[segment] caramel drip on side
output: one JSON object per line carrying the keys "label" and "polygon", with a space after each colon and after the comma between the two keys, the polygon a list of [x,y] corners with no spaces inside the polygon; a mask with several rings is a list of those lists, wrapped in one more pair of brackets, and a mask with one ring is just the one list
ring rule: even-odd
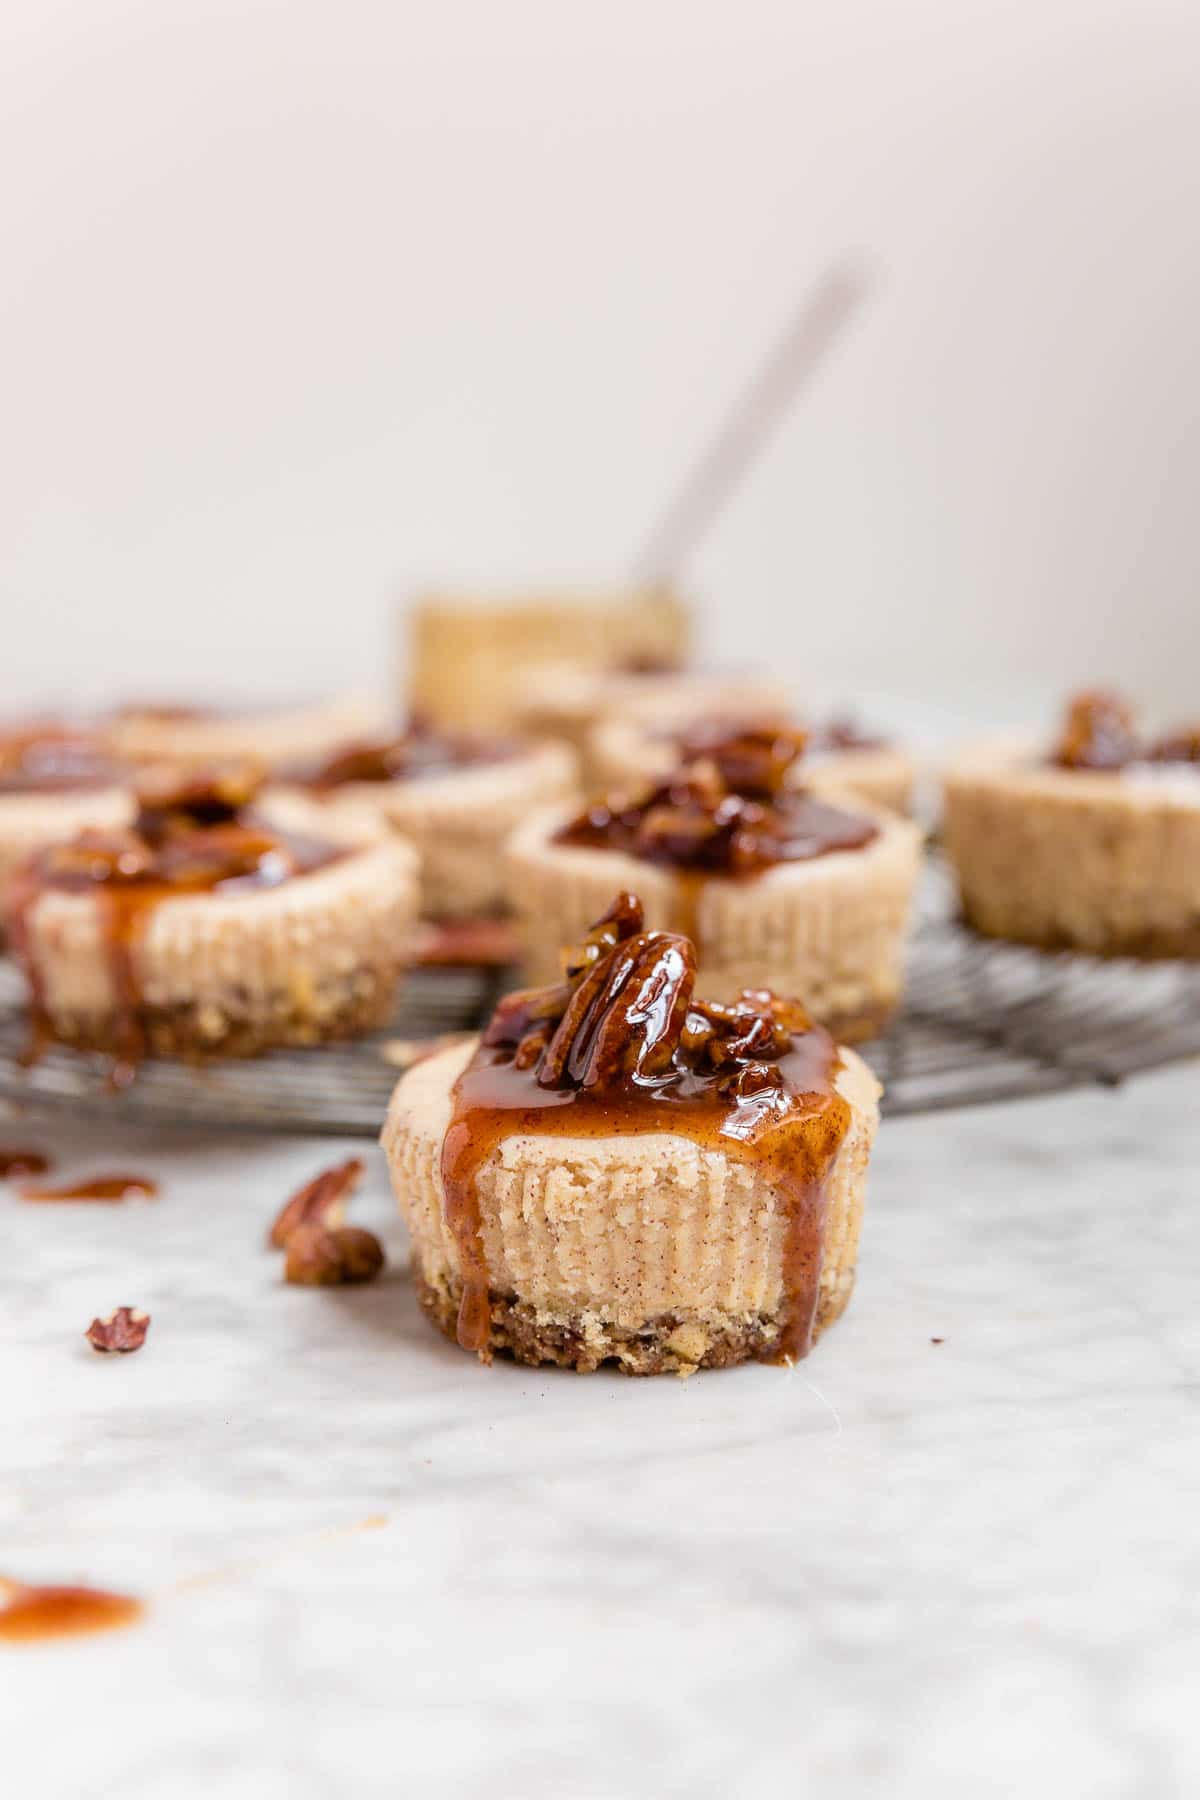
{"label": "caramel drip on side", "polygon": [[83,1181],[68,1182],[56,1187],[22,1187],[19,1194],[22,1199],[33,1202],[100,1202],[115,1203],[134,1198],[153,1199],[159,1197],[159,1184],[152,1179],[130,1172],[93,1177]]}
{"label": "caramel drip on side", "polygon": [[84,1586],[30,1585],[0,1577],[0,1641],[16,1643],[109,1630],[131,1624],[144,1613],[143,1603],[134,1597]]}
{"label": "caramel drip on side", "polygon": [[486,1256],[477,1183],[478,1171],[507,1136],[531,1134],[592,1138],[660,1132],[687,1137],[704,1148],[719,1150],[757,1168],[784,1199],[787,1217],[783,1254],[784,1322],[779,1341],[764,1360],[790,1362],[808,1354],[819,1300],[827,1179],[850,1122],[850,1106],[832,1086],[839,1063],[837,1048],[823,1032],[794,1039],[795,1048],[777,1063],[786,1084],[786,1105],[776,1110],[767,1096],[731,1102],[712,1078],[686,1073],[671,1085],[612,1095],[540,1089],[529,1071],[517,1069],[503,1052],[482,1047],[454,1084],[451,1122],[444,1140],[441,1160],[445,1219],[458,1249],[462,1288],[457,1337],[460,1346],[488,1360],[491,1279]]}
{"label": "caramel drip on side", "polygon": [[[148,1049],[138,962],[139,948],[156,907],[182,895],[259,890],[320,870],[347,855],[347,847],[265,828],[250,814],[239,824],[197,830],[193,837],[198,847],[195,862],[187,862],[188,840],[167,847],[167,862],[161,874],[144,879],[95,878],[85,870],[54,870],[54,848],[32,857],[16,875],[10,894],[8,922],[12,953],[25,972],[29,993],[29,1042],[23,1059],[27,1065],[36,1062],[56,1035],[32,928],[33,910],[44,895],[55,892],[87,894],[94,900],[113,993],[111,1086],[120,1089],[130,1084]],[[180,859],[178,868],[171,867],[171,853]]]}

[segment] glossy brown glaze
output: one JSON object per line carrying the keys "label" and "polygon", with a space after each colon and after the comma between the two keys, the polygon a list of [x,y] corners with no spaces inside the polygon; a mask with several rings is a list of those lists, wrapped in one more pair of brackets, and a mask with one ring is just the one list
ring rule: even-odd
{"label": "glossy brown glaze", "polygon": [[0,1577],[0,1642],[28,1642],[114,1629],[134,1623],[144,1612],[143,1602],[131,1596],[82,1586],[60,1585],[32,1585]]}
{"label": "glossy brown glaze", "polygon": [[424,725],[413,725],[400,735],[349,742],[327,757],[293,766],[283,771],[280,779],[323,793],[343,786],[420,780],[510,758],[519,752],[515,741],[478,734],[442,732]]}
{"label": "glossy brown glaze", "polygon": [[464,1349],[486,1355],[489,1340],[491,1291],[477,1187],[478,1172],[504,1139],[521,1133],[591,1139],[665,1131],[755,1166],[785,1201],[787,1219],[783,1262],[784,1320],[775,1360],[802,1358],[811,1345],[821,1274],[826,1179],[850,1123],[850,1108],[834,1087],[839,1051],[826,1032],[812,1026],[798,1004],[755,992],[728,1007],[694,1000],[695,952],[680,935],[643,931],[639,902],[622,895],[578,952],[562,986],[512,995],[500,1004],[476,1053],[455,1084],[451,1119],[441,1151],[445,1216],[458,1250],[462,1289],[457,1339]]}
{"label": "glossy brown glaze", "polygon": [[90,895],[98,907],[113,993],[113,1083],[125,1086],[146,1052],[137,954],[148,923],[161,902],[186,895],[247,892],[268,888],[331,865],[348,854],[344,846],[279,830],[252,808],[259,776],[240,765],[202,775],[148,774],[138,788],[139,809],[133,826],[124,831],[85,831],[69,843],[38,851],[17,873],[11,885],[8,922],[11,947],[30,985],[30,1061],[35,1059],[52,1035],[47,998],[30,930],[33,909],[48,893]]}
{"label": "glossy brown glaze", "polygon": [[0,731],[0,795],[50,794],[97,790],[124,785],[130,781],[129,769],[107,753],[99,736],[83,729],[48,721]]}
{"label": "glossy brown glaze", "polygon": [[55,1186],[24,1186],[19,1190],[21,1199],[33,1202],[73,1202],[118,1203],[131,1199],[153,1199],[159,1197],[159,1185],[155,1180],[135,1173],[124,1172],[91,1177],[82,1181],[71,1181]]}
{"label": "glossy brown glaze", "polygon": [[770,799],[746,798],[694,766],[632,803],[599,801],[559,830],[553,840],[565,846],[615,850],[639,859],[711,876],[752,877],[780,864],[807,861],[829,854],[863,849],[879,836],[875,822],[799,789],[781,792]]}
{"label": "glossy brown glaze", "polygon": [[7,1147],[0,1147],[0,1180],[11,1180],[17,1177],[37,1176],[47,1173],[52,1166],[51,1160],[43,1153],[30,1149]]}

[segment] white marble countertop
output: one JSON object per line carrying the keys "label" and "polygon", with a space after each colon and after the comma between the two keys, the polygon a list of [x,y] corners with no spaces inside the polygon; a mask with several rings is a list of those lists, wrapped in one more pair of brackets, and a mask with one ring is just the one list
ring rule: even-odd
{"label": "white marble countertop", "polygon": [[[288,1289],[262,1235],[289,1188],[346,1150],[327,1142],[226,1144],[4,1127],[4,1137],[51,1144],[63,1175],[129,1164],[164,1179],[156,1205],[29,1207],[0,1189],[4,1252],[0,1265],[0,1569],[26,1579],[82,1580],[147,1596],[147,1620],[123,1633],[0,1651],[0,1716],[6,1776],[26,1766],[38,1800],[133,1794],[259,1799],[408,1793],[571,1800],[741,1800],[782,1793],[917,1797],[1194,1795],[1200,1786],[1200,1547],[1199,1069],[1193,1065],[1110,1091],[885,1123],[874,1166],[857,1296],[844,1320],[795,1371],[753,1367],[674,1382],[479,1367],[428,1329],[402,1272],[404,1248],[378,1151],[354,1217],[385,1232],[393,1266],[377,1287],[325,1292]],[[126,1302],[150,1309],[154,1325],[140,1356],[97,1358],[80,1336],[93,1316]]]}

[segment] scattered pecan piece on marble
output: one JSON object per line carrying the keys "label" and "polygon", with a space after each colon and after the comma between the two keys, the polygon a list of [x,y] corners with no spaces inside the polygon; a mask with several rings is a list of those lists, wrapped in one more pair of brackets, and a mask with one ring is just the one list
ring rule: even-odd
{"label": "scattered pecan piece on marble", "polygon": [[270,1247],[285,1249],[292,1234],[302,1225],[317,1224],[333,1227],[339,1226],[344,1218],[346,1203],[361,1181],[365,1166],[361,1158],[355,1157],[323,1171],[295,1192],[286,1203],[274,1222],[269,1235]]}
{"label": "scattered pecan piece on marble", "polygon": [[106,1317],[93,1320],[85,1335],[94,1350],[101,1353],[131,1353],[140,1350],[145,1342],[151,1321],[148,1313],[122,1305]]}
{"label": "scattered pecan piece on marble", "polygon": [[330,1228],[319,1223],[307,1223],[297,1227],[288,1238],[286,1247],[285,1278],[289,1284],[305,1286],[327,1286],[365,1283],[375,1278],[383,1268],[385,1260],[383,1247],[373,1233],[361,1228],[346,1226]]}

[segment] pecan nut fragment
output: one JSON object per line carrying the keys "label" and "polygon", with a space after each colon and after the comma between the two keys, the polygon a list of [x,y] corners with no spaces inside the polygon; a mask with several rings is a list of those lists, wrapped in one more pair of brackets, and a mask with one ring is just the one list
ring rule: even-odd
{"label": "pecan nut fragment", "polygon": [[1101,771],[1118,770],[1137,759],[1139,752],[1133,710],[1121,697],[1113,693],[1098,690],[1080,693],[1069,704],[1064,730],[1051,759],[1064,768]]}
{"label": "pecan nut fragment", "polygon": [[348,1226],[328,1227],[319,1223],[306,1223],[297,1227],[288,1238],[286,1248],[285,1279],[289,1284],[305,1286],[326,1286],[360,1284],[374,1279],[384,1267],[385,1257],[381,1243],[373,1233],[362,1228]]}
{"label": "pecan nut fragment", "polygon": [[684,1030],[696,974],[696,953],[689,939],[669,933],[642,932],[617,944],[584,972],[545,1050],[537,1076],[538,1084],[546,1088],[572,1086],[595,1090],[611,1088],[626,1080],[645,1083],[668,1071]]}
{"label": "pecan nut fragment", "polygon": [[143,773],[136,786],[137,812],[133,831],[151,847],[158,850],[170,839],[198,829],[237,825],[262,788],[265,771],[251,760],[237,760],[194,771],[181,770],[170,764],[154,766]]}
{"label": "pecan nut fragment", "polygon": [[809,743],[809,732],[803,728],[765,723],[727,721],[693,728],[680,739],[680,750],[685,764],[700,760],[712,765],[725,788],[744,796],[771,799],[783,790],[793,765],[802,757]]}
{"label": "pecan nut fragment", "polygon": [[295,1192],[286,1203],[273,1223],[269,1235],[269,1242],[272,1248],[285,1248],[294,1232],[301,1226],[314,1223],[329,1226],[341,1225],[348,1199],[361,1182],[365,1166],[362,1159],[355,1157],[323,1171]]}
{"label": "pecan nut fragment", "polygon": [[115,1353],[126,1354],[138,1351],[144,1345],[151,1321],[148,1313],[122,1305],[104,1318],[95,1318],[85,1335],[94,1350],[101,1353]]}

